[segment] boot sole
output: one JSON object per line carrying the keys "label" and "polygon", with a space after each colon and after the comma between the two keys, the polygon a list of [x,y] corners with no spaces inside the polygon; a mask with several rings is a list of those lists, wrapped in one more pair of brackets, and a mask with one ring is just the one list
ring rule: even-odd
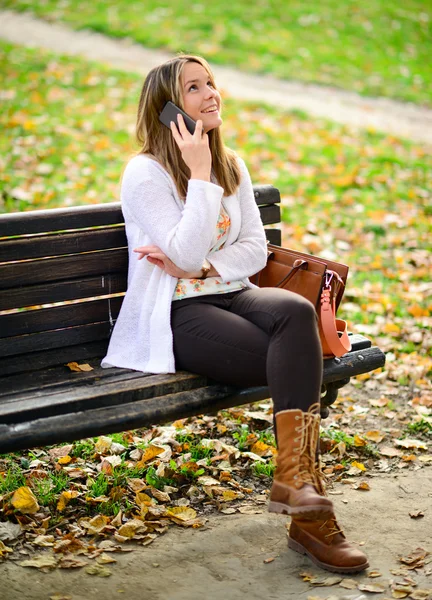
{"label": "boot sole", "polygon": [[332,506],[322,505],[313,505],[305,507],[290,507],[289,505],[279,502],[269,501],[268,511],[271,512],[293,516],[301,517],[307,520],[318,520],[324,518],[331,518],[334,514],[334,510]]}
{"label": "boot sole", "polygon": [[319,560],[312,554],[303,546],[291,538],[289,536],[288,540],[288,544],[289,548],[303,555],[307,555],[312,562],[323,569],[331,572],[340,573],[354,573],[362,571],[369,567],[368,561],[360,565],[343,567],[339,566],[330,565]]}

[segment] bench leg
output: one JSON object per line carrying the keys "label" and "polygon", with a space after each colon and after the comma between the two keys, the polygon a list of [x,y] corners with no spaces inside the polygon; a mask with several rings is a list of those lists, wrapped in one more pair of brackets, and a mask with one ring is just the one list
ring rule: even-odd
{"label": "bench leg", "polygon": [[338,395],[339,389],[349,383],[350,378],[346,378],[341,380],[325,384],[322,385],[321,392],[321,407],[320,412],[322,420],[323,419],[327,418],[329,414],[329,408],[336,400]]}

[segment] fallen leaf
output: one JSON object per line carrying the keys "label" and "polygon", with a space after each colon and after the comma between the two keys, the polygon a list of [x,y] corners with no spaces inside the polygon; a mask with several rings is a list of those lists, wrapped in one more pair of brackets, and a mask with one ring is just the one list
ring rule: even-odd
{"label": "fallen leaf", "polygon": [[72,371],[75,372],[86,372],[91,371],[94,369],[88,364],[79,364],[76,362],[70,362],[65,365],[66,366]]}
{"label": "fallen leaf", "polygon": [[145,464],[151,460],[152,460],[161,454],[165,451],[165,448],[159,446],[151,445],[145,450],[145,451],[141,458],[139,462],[135,463],[137,468],[142,468]]}
{"label": "fallen leaf", "polygon": [[2,542],[4,541],[0,541],[0,556],[1,558],[5,557],[8,553],[13,553],[13,549],[7,546]]}
{"label": "fallen leaf", "polygon": [[102,553],[101,555],[96,558],[96,562],[100,564],[116,563],[117,561],[116,559],[112,557],[105,553]]}
{"label": "fallen leaf", "polygon": [[363,491],[370,491],[370,487],[368,483],[363,481],[364,482],[356,483],[357,484],[353,485],[353,489]]}
{"label": "fallen leaf", "polygon": [[92,565],[85,568],[85,572],[90,575],[94,576],[103,577],[107,577],[112,575],[111,571],[106,566],[98,564],[94,564],[96,565]]}
{"label": "fallen leaf", "polygon": [[55,556],[47,555],[43,555],[36,556],[31,559],[26,560],[19,563],[17,563],[21,566],[26,567],[31,567],[41,569],[46,569],[50,570],[56,568],[58,562]]}
{"label": "fallen leaf", "polygon": [[77,491],[62,491],[61,495],[57,504],[57,509],[60,513],[61,512],[65,509],[70,500],[75,498],[79,495]]}
{"label": "fallen leaf", "polygon": [[384,585],[378,584],[359,584],[358,587],[359,590],[362,591],[374,593],[383,593],[386,589]]}
{"label": "fallen leaf", "polygon": [[57,593],[49,597],[49,600],[72,600],[72,596],[68,595],[65,595],[61,593]]}
{"label": "fallen leaf", "polygon": [[357,581],[352,579],[344,579],[339,583],[340,587],[353,590],[353,589],[357,589]]}
{"label": "fallen leaf", "polygon": [[77,558],[69,553],[68,555],[61,557],[58,564],[58,568],[69,569],[78,568],[82,568],[88,565],[88,561],[81,559]]}
{"label": "fallen leaf", "polygon": [[371,578],[381,577],[382,575],[382,573],[376,570],[373,570],[368,573],[368,577]]}
{"label": "fallen leaf", "polygon": [[419,510],[418,511],[410,512],[409,515],[411,518],[415,519],[424,517],[424,512]]}
{"label": "fallen leaf", "polygon": [[167,510],[167,517],[174,517],[182,521],[189,521],[194,519],[198,516],[194,509],[187,507],[174,507]]}
{"label": "fallen leaf", "polygon": [[24,514],[34,514],[38,512],[40,508],[36,498],[30,488],[26,486],[24,486],[17,489],[12,496],[11,502],[12,506]]}
{"label": "fallen leaf", "polygon": [[52,547],[54,544],[55,539],[53,535],[40,535],[36,537],[36,538],[33,542],[34,545],[44,547]]}
{"label": "fallen leaf", "polygon": [[328,587],[339,584],[342,580],[342,578],[337,576],[329,576],[331,577],[326,577],[322,578],[318,577],[312,577],[309,582],[311,585]]}
{"label": "fallen leaf", "polygon": [[147,528],[143,521],[136,519],[131,519],[122,525],[118,531],[119,535],[126,538],[131,539],[138,533],[145,533],[147,530]]}
{"label": "fallen leaf", "polygon": [[273,556],[272,558],[268,558],[263,560],[264,564],[268,564],[274,561],[275,559]]}
{"label": "fallen leaf", "polygon": [[418,589],[414,591],[410,594],[410,598],[413,600],[431,600],[432,598],[432,588],[427,588],[429,589]]}
{"label": "fallen leaf", "polygon": [[363,447],[367,445],[367,441],[362,437],[360,435],[356,434],[355,436],[354,434],[354,445],[357,447]]}
{"label": "fallen leaf", "polygon": [[402,455],[401,451],[395,448],[389,447],[384,447],[380,449],[380,453],[384,456],[391,457],[398,457]]}
{"label": "fallen leaf", "polygon": [[383,433],[377,430],[371,430],[362,435],[364,436],[363,437],[368,440],[377,443],[381,442],[384,438],[385,437],[385,433]]}
{"label": "fallen leaf", "polygon": [[21,535],[22,531],[21,526],[18,524],[13,523],[9,521],[4,522],[0,522],[0,541],[12,541],[16,539]]}
{"label": "fallen leaf", "polygon": [[61,457],[57,460],[58,464],[63,465],[68,464],[72,461],[72,457],[68,455]]}
{"label": "fallen leaf", "polygon": [[428,449],[426,444],[420,440],[406,438],[406,439],[401,440],[397,440],[395,441],[395,445],[400,447],[409,448],[423,449],[426,450]]}

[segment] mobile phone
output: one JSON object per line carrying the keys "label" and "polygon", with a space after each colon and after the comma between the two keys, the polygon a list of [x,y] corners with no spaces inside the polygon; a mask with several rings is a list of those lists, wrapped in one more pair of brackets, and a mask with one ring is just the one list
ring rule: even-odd
{"label": "mobile phone", "polygon": [[178,124],[177,115],[180,114],[182,115],[187,129],[193,136],[196,126],[196,122],[180,108],[170,101],[168,101],[159,116],[159,120],[170,129],[170,123],[173,121],[178,128]]}

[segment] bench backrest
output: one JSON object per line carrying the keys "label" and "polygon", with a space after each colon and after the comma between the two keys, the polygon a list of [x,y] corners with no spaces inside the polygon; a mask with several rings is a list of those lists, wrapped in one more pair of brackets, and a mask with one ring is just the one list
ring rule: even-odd
{"label": "bench backrest", "polygon": [[[128,255],[124,223],[120,203],[116,203],[0,215],[0,374],[4,374],[34,369],[104,355],[112,328],[119,311],[126,288]],[[254,191],[264,225],[280,223],[280,192],[271,185],[255,186]],[[281,245],[281,232],[277,229],[268,229],[267,236],[272,243]]]}

